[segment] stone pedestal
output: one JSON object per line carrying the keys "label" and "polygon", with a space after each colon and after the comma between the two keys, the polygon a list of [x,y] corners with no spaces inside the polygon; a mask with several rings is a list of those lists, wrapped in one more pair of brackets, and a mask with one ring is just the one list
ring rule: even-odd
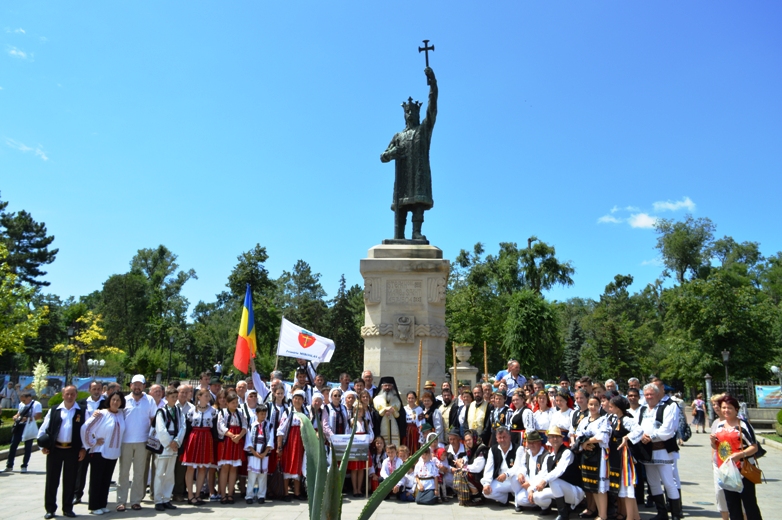
{"label": "stone pedestal", "polygon": [[[456,348],[456,356],[458,361],[456,379],[454,376],[454,367],[450,367],[449,371],[451,374],[451,380],[455,382],[457,378],[459,383],[466,383],[472,388],[478,383],[478,368],[470,365],[469,361],[471,350],[471,346],[465,345],[458,345]],[[458,387],[456,384],[452,384],[452,388],[455,392]]]}
{"label": "stone pedestal", "polygon": [[443,260],[441,250],[435,246],[405,243],[379,245],[370,249],[367,258],[361,260],[360,271],[364,279],[365,323],[361,330],[364,341],[364,368],[372,371],[377,382],[381,376],[394,376],[401,393],[416,389],[419,341],[423,343],[421,386],[429,379],[440,385],[445,378],[445,343],[449,334],[445,322],[445,292],[450,265],[448,260]]}

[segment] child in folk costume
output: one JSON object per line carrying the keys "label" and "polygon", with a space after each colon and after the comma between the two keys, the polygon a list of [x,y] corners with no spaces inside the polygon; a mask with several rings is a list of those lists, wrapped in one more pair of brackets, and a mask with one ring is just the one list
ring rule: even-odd
{"label": "child in folk costume", "polygon": [[[255,408],[256,420],[252,425],[245,442],[245,450],[247,454],[247,463],[248,473],[247,488],[245,498],[247,504],[252,504],[255,498],[262,505],[265,501],[267,485],[268,465],[268,456],[272,449],[272,425],[267,421],[268,407],[264,404],[260,404]],[[257,485],[258,491],[254,491]]]}
{"label": "child in folk costume", "polygon": [[[398,469],[403,464],[403,460],[398,457],[398,451],[395,444],[391,443],[386,446],[386,457],[381,464],[378,481],[381,482],[386,479]],[[391,493],[395,495],[399,498],[402,493],[405,492],[405,488],[404,483],[400,480],[394,487]],[[384,439],[381,437],[377,437],[376,442],[380,439]]]}
{"label": "child in folk costume", "polygon": [[413,390],[407,393],[407,404],[404,408],[406,419],[406,431],[404,437],[403,444],[413,453],[417,452],[421,444],[421,437],[420,428],[423,423],[423,409],[418,406],[417,401],[417,394]]}
{"label": "child in folk costume", "polygon": [[300,501],[306,498],[301,491],[301,481],[305,468],[304,447],[301,434],[301,421],[295,413],[301,413],[310,418],[310,411],[303,405],[305,397],[304,392],[296,389],[292,397],[292,406],[290,410],[285,412],[282,418],[281,424],[277,430],[277,452],[282,462],[282,468],[286,491],[292,478],[294,482],[294,494]]}
{"label": "child in folk costume", "polygon": [[176,405],[179,391],[175,388],[169,387],[165,393],[166,404],[156,412],[156,416],[154,426],[157,438],[163,448],[163,452],[155,456],[154,492],[155,506],[156,511],[163,511],[177,508],[171,502],[175,478],[175,468],[178,451],[184,440],[186,429],[184,418],[180,410]]}
{"label": "child in folk costume", "polygon": [[[207,470],[216,467],[216,463],[214,447],[214,435],[216,435],[216,410],[209,404],[211,397],[209,389],[200,389],[197,394],[197,405],[188,412],[187,419],[191,431],[186,444],[186,449],[182,456],[182,465],[187,467],[186,474],[186,483],[189,503],[193,505],[203,505],[204,503],[200,498],[199,494],[204,482]],[[194,476],[196,468],[199,468],[195,496],[193,490]]]}
{"label": "child in folk costume", "polygon": [[[370,475],[370,491],[373,492],[377,489],[380,481],[380,476],[383,463],[387,459],[386,446],[384,438],[378,435],[374,440],[370,451],[372,456]],[[396,456],[396,448],[394,451]]]}
{"label": "child in folk costume", "polygon": [[[401,501],[411,502],[415,501],[415,495],[414,497],[416,483],[414,470],[413,466],[408,472],[399,482],[401,489],[398,495],[398,499]],[[399,456],[403,463],[406,462],[410,455],[410,451],[408,447],[404,445],[401,445],[398,450]]]}
{"label": "child in folk costume", "polygon": [[630,408],[629,402],[624,396],[613,396],[608,405],[612,427],[609,452],[609,474],[610,492],[623,500],[625,507],[625,519],[630,520],[641,520],[635,495],[636,476],[634,463],[628,442],[635,444],[641,441],[644,432],[636,419],[626,411]]}
{"label": "child in folk costume", "polygon": [[[272,429],[272,439],[276,439],[277,435],[277,429],[281,426],[283,417],[286,415],[290,408],[286,401],[286,396],[285,389],[281,386],[277,386],[271,395],[272,396],[271,403],[268,404],[268,420]],[[269,461],[268,463],[270,471],[274,472],[277,467],[281,462],[277,450],[273,449],[269,455]],[[274,444],[276,441],[270,439],[270,443]]]}
{"label": "child in folk costume", "polygon": [[[607,514],[609,481],[607,460],[607,450],[609,446],[611,431],[611,427],[608,417],[601,414],[601,399],[596,396],[590,396],[588,400],[588,416],[579,423],[576,433],[576,439],[581,455],[581,467],[583,486],[585,491],[593,496],[599,517],[603,519],[607,518]],[[588,511],[589,515],[596,511]]]}
{"label": "child in folk costume", "polygon": [[247,432],[248,426],[245,416],[238,410],[238,397],[236,393],[231,392],[226,395],[227,408],[219,413],[217,426],[218,432],[223,438],[218,445],[218,460],[217,464],[220,471],[219,482],[219,491],[222,497],[221,504],[234,504],[233,496],[237,477],[237,470],[242,464],[245,457],[244,446],[245,442],[244,438]]}
{"label": "child in folk costume", "polygon": [[416,464],[414,471],[416,482],[417,492],[415,500],[417,504],[428,505],[436,504],[439,496],[439,492],[437,484],[437,479],[439,476],[439,470],[436,464],[432,459],[431,450],[426,450]]}
{"label": "child in folk costume", "polygon": [[[353,424],[349,424],[347,434],[354,433],[354,442],[358,441],[365,442],[370,445],[374,437],[371,420],[364,405],[359,402],[355,402],[353,409],[355,416],[355,432],[353,429]],[[348,461],[348,469],[350,472],[354,498],[363,496],[361,490],[364,479],[364,471],[367,465],[367,460]]]}

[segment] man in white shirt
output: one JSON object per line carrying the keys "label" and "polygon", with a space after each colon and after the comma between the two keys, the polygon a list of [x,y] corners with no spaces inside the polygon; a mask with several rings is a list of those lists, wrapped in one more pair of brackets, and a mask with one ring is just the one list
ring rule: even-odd
{"label": "man in white shirt", "polygon": [[495,431],[496,445],[492,446],[488,452],[481,482],[483,489],[483,494],[485,498],[497,501],[503,505],[507,503],[509,494],[516,494],[520,487],[517,479],[513,478],[513,469],[516,461],[517,449],[511,442],[510,434],[506,427],[502,426]]}
{"label": "man in white shirt", "polygon": [[0,392],[0,407],[5,408],[12,408],[13,403],[17,398],[17,393],[12,382],[9,381],[6,386]]}
{"label": "man in white shirt", "polygon": [[527,489],[529,502],[537,505],[545,511],[549,510],[552,500],[557,504],[558,520],[568,520],[572,509],[576,507],[586,497],[583,489],[577,485],[580,481],[580,471],[574,460],[573,453],[563,445],[563,438],[561,430],[556,426],[551,426],[547,432],[547,438],[552,447],[551,453],[546,453],[542,466],[535,479]]}
{"label": "man in white shirt", "polygon": [[[7,472],[12,472],[18,446],[22,440],[23,434],[28,422],[33,422],[42,418],[42,406],[38,401],[34,401],[30,391],[23,391],[20,396],[21,401],[18,407],[18,413],[13,417],[14,423],[12,434],[12,438],[5,470]],[[33,437],[24,441],[24,456],[21,468],[21,473],[26,473],[32,450]]]}
{"label": "man in white shirt", "polygon": [[[89,388],[89,396],[78,404],[85,409],[85,417],[88,419],[97,410],[104,398],[102,394],[103,384],[98,381],[91,381]],[[87,472],[89,465],[90,457],[86,457],[79,464],[79,468],[74,494],[74,504],[80,503],[84,492],[85,485],[87,481]]]}
{"label": "man in white shirt", "polygon": [[[526,507],[532,507],[536,504],[532,501],[531,493],[535,488],[538,483],[538,475],[542,470],[544,460],[547,453],[543,445],[541,434],[534,430],[526,432],[526,441],[527,447],[521,446],[517,450],[515,467],[510,472],[512,479],[516,484],[515,491],[515,503],[517,512],[521,512]],[[543,512],[540,514],[547,514]]]}
{"label": "man in white shirt", "polygon": [[[126,405],[124,410],[125,420],[125,428],[119,465],[119,478],[117,492],[118,511],[124,511],[130,493],[130,503],[133,510],[141,509],[140,503],[144,496],[147,474],[145,473],[146,445],[151,425],[157,410],[154,400],[143,392],[146,383],[145,376],[138,374],[131,379],[131,392],[126,398]],[[130,475],[131,465],[133,469],[133,475],[131,480]],[[132,479],[132,489],[130,483]]]}
{"label": "man in white shirt", "polygon": [[78,469],[78,462],[86,458],[86,452],[82,445],[80,429],[85,422],[84,410],[76,403],[77,391],[75,386],[69,385],[62,390],[63,401],[57,408],[49,410],[38,433],[38,443],[41,447],[43,455],[47,455],[46,466],[45,505],[46,513],[44,518],[48,520],[55,517],[55,513],[57,509],[56,497],[61,477],[63,482],[62,501],[63,515],[67,517],[75,517],[73,510],[73,498],[74,486]]}
{"label": "man in white shirt", "polygon": [[213,366],[215,375],[218,379],[221,378],[223,369],[221,361],[218,360],[216,364]]}
{"label": "man in white shirt", "polygon": [[[173,491],[173,500],[180,500],[187,496],[185,489],[185,484],[186,468],[181,463],[181,459],[184,449],[180,446],[175,468],[175,479]],[[195,406],[190,402],[193,389],[191,385],[183,384],[178,387],[177,401],[176,405],[184,419],[186,419],[188,414]]]}
{"label": "man in white shirt", "polygon": [[369,370],[365,370],[362,374],[362,378],[365,384],[365,388],[369,393],[371,398],[374,398],[377,393],[378,389],[373,383],[374,379],[373,373]]}

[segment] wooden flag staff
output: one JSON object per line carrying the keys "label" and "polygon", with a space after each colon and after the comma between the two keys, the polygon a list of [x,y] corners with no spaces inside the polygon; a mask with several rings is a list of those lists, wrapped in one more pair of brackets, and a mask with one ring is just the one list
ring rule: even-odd
{"label": "wooden flag staff", "polygon": [[488,368],[487,349],[487,344],[485,340],[484,343],[484,380],[488,382]]}
{"label": "wooden flag staff", "polygon": [[417,379],[417,383],[416,387],[417,393],[417,403],[421,404],[420,403],[421,387],[421,380],[422,358],[422,340],[419,340],[418,364]]}
{"label": "wooden flag staff", "polygon": [[457,366],[456,350],[455,346],[455,342],[452,342],[453,368],[454,366],[453,377],[452,394],[456,395],[458,400],[459,385],[458,381]]}

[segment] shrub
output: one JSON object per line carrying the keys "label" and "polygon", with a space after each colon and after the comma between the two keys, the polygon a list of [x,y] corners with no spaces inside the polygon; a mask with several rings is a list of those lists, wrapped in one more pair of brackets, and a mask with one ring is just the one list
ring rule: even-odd
{"label": "shrub", "polygon": [[[0,445],[10,444],[12,439],[13,431],[13,424],[10,423],[1,427],[0,428]],[[39,429],[42,424],[43,420],[41,420],[36,422]],[[24,444],[19,444],[22,446]]]}
{"label": "shrub", "polygon": [[[56,394],[49,399],[49,408],[55,407],[62,403],[63,399],[62,398],[62,392]],[[78,392],[77,399],[75,400],[80,401],[86,399],[90,396],[89,392],[82,391],[84,392]]]}
{"label": "shrub", "polygon": [[780,409],[780,410],[777,414],[777,422],[778,424],[782,424],[782,409]]}

